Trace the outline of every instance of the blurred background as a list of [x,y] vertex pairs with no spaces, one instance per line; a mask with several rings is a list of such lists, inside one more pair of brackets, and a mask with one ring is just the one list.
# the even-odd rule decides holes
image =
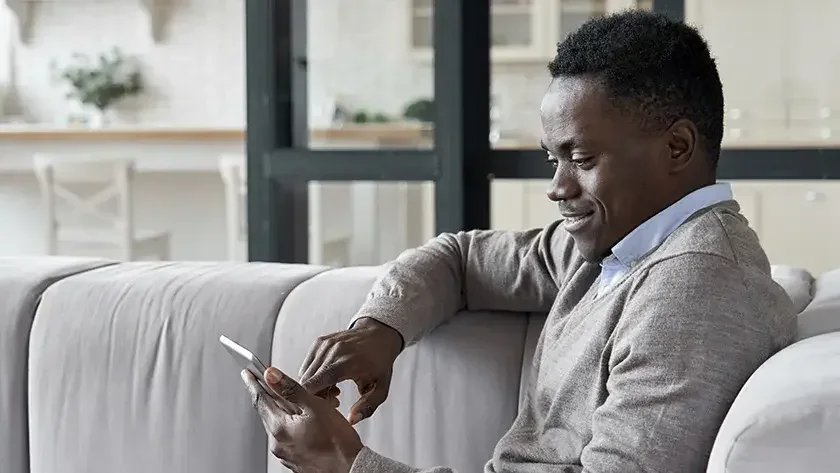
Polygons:
[[[132,259],[297,261],[341,266],[380,264],[442,231],[480,226],[509,229],[541,227],[557,218],[556,207],[544,197],[552,169],[539,166],[539,103],[550,79],[546,67],[558,42],[589,18],[630,7],[665,12],[698,26],[718,60],[726,99],[726,133],[720,178],[732,182],[743,209],[774,263],[805,267],[816,274],[839,265],[840,213],[840,35],[832,24],[840,15],[840,3],[829,0],[489,0],[489,48],[470,51],[468,30],[485,19],[486,7],[474,15],[461,1],[398,0],[214,0],[2,0],[0,10],[0,255],[85,254]],[[489,83],[489,105],[473,109],[457,98],[474,93],[461,80],[473,56],[489,56],[489,76],[476,82],[478,89]],[[291,184],[272,177],[272,164],[304,163],[306,178]],[[417,171],[377,172],[375,167],[388,159],[415,162]],[[449,109],[464,115],[442,131],[434,122]],[[481,144],[472,147],[470,120],[481,122]],[[436,92],[449,78],[462,89]],[[475,165],[488,145],[486,165]],[[493,168],[507,161],[525,164]]]

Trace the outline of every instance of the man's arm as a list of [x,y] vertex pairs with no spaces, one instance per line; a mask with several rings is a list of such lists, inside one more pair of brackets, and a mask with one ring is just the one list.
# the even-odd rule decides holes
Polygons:
[[[759,300],[777,298],[770,285],[761,283],[762,278],[746,278],[744,270],[732,262],[716,256],[698,254],[680,256],[652,267],[630,297],[615,332],[607,384],[608,398],[593,416],[593,437],[582,453],[583,472],[686,472],[704,472],[717,431],[737,394],[750,375],[778,349],[775,335],[768,322],[775,314],[761,313]],[[779,297],[779,303],[772,310],[789,311],[794,324],[793,308]]]
[[399,331],[406,345],[415,342],[462,309],[528,312],[547,312],[556,298],[559,286],[575,259],[580,260],[574,251],[572,238],[556,222],[541,230],[517,231],[475,231],[441,235],[421,247],[404,252],[388,267],[387,271],[375,284],[368,298],[354,319],[370,317]]

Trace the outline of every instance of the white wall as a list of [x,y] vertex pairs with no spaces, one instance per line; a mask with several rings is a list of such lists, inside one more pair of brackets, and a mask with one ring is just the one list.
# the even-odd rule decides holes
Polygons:
[[[75,51],[92,55],[117,46],[141,60],[147,90],[140,99],[121,104],[112,118],[116,125],[169,125],[187,127],[243,127],[245,122],[244,18],[242,0],[172,0],[166,7],[167,26],[161,42],[155,44],[149,33],[146,15],[138,0],[67,0],[35,3],[31,40],[17,47],[14,53],[17,100],[29,120],[36,123],[60,123],[73,106],[64,99],[62,89],[51,81],[50,61],[66,62]],[[139,227],[168,228],[173,230],[173,257],[177,259],[225,259],[225,247],[223,185],[217,172],[191,173],[141,173],[137,178],[137,218]],[[44,250],[42,211],[34,176],[17,174],[0,175],[0,254],[39,254]],[[207,146],[208,170],[215,168],[215,147]],[[8,64],[8,55],[0,39],[0,64]],[[178,152],[173,150],[170,160],[179,160]]]
[[62,119],[69,107],[60,87],[52,82],[49,65],[54,60],[66,65],[73,53],[94,55],[116,46],[141,60],[147,90],[140,103],[125,103],[114,117],[115,121],[146,124],[155,123],[202,126],[242,126],[245,121],[243,46],[244,22],[242,0],[171,0],[164,3],[169,20],[162,43],[155,44],[149,33],[146,16],[139,0],[68,0],[63,1],[35,2],[31,41],[16,50],[16,84],[23,110],[33,121],[47,123]]
[[[24,110],[35,122],[50,122],[61,119],[70,107],[63,98],[62,90],[50,80],[49,61],[66,62],[75,51],[93,55],[116,45],[140,59],[148,89],[140,103],[125,103],[115,116],[115,121],[131,123],[168,123],[203,126],[235,126],[244,124],[244,20],[242,0],[170,0],[165,15],[168,19],[162,43],[155,44],[150,37],[144,12],[138,0],[74,0],[36,3],[30,42],[17,50],[16,83]],[[410,56],[408,41],[408,0],[309,0],[310,105],[317,107],[325,97],[340,97],[350,105],[399,115],[407,102],[433,94],[433,70],[431,65]],[[539,124],[535,111],[548,80],[544,61],[494,67],[493,88],[502,110],[502,123],[509,128],[535,133]]]

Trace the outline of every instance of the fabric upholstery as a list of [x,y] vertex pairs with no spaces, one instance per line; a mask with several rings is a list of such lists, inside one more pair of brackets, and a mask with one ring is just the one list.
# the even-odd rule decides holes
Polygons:
[[709,462],[708,473],[777,473],[788,472],[835,473],[840,470],[840,458],[837,453],[837,447],[840,443],[840,369],[840,332],[817,336],[796,343],[777,354],[756,371],[743,388],[722,425]]
[[43,291],[53,283],[67,276],[110,263],[103,260],[71,258],[0,258],[0,471],[7,473],[29,473],[27,409],[27,359],[29,344],[29,334],[37,306]]
[[217,341],[222,334],[254,350],[266,363],[270,356],[270,344],[277,314],[288,293],[300,283],[325,269],[312,266],[255,264],[168,263],[133,263],[93,270],[58,282],[45,292],[32,329],[29,369],[31,473],[160,473],[260,472],[266,469],[267,436],[239,376],[240,368]]
[[797,312],[801,312],[812,301],[814,278],[809,272],[803,269],[779,265],[775,265],[771,267],[771,276],[787,293],[791,299]]
[[[377,451],[419,467],[450,465],[464,472],[479,471],[490,456],[497,441],[509,427],[518,409],[519,386],[528,319],[527,314],[475,312],[458,314],[452,321],[425,337],[421,343],[410,347],[398,358],[388,399],[371,418],[359,424],[358,430],[364,442]],[[274,338],[272,363],[295,375],[310,346],[317,336],[346,328],[382,268],[351,268],[323,273],[305,282],[292,292],[282,307]],[[358,395],[354,384],[346,383],[341,386],[341,411],[346,414]],[[271,460],[270,471],[287,471],[275,460]]]
[[799,316],[798,331],[800,340],[818,335],[840,330],[840,269],[824,273],[814,284],[814,299]]

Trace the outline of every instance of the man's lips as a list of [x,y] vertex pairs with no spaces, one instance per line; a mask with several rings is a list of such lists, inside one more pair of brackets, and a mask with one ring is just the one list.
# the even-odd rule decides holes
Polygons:
[[586,225],[594,213],[595,212],[589,212],[563,213],[563,225],[566,230],[571,233],[571,232],[578,231]]

